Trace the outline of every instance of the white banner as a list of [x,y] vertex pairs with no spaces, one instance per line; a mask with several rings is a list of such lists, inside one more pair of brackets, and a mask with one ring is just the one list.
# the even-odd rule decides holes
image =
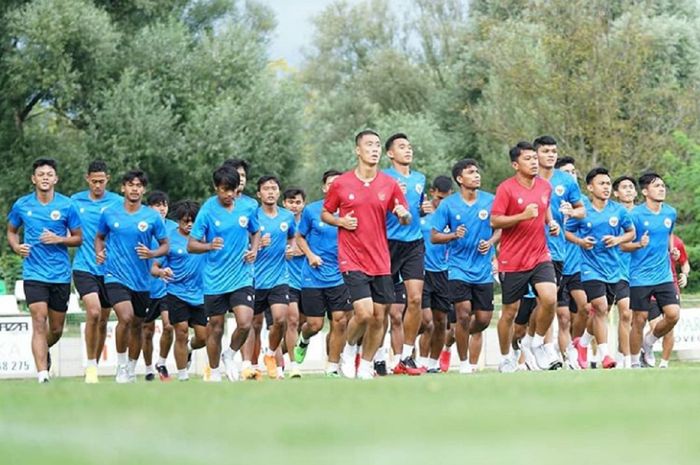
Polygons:
[[6,317],[0,318],[0,378],[4,378],[25,377],[35,375],[35,370],[34,361],[31,349],[32,323],[30,316],[20,316],[18,317]]
[[[680,318],[674,329],[674,351],[693,351],[700,350],[700,309],[696,308],[681,308]],[[655,351],[662,351],[662,338],[654,346]]]

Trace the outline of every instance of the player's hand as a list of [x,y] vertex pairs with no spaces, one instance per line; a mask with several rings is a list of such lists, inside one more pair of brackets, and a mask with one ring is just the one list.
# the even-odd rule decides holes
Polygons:
[[339,226],[347,230],[353,231],[357,229],[358,225],[358,219],[353,216],[354,210],[349,212],[343,217],[339,219]]
[[135,248],[137,254],[140,259],[149,259],[153,258],[152,251],[147,247],[143,244],[139,242],[137,246]]
[[161,268],[159,273],[160,277],[163,281],[168,282],[172,280],[174,276],[174,274],[171,268],[169,267],[165,267],[167,268]]
[[454,233],[456,239],[460,239],[464,237],[467,231],[466,227],[462,224],[456,228],[456,229]]
[[490,249],[491,249],[492,245],[490,241],[484,240],[483,239],[479,241],[478,246],[478,251],[483,255],[487,254]]
[[559,211],[565,216],[571,216],[573,212],[573,207],[570,202],[564,201],[562,200],[560,204]]
[[681,258],[680,257],[681,254],[679,249],[674,247],[674,248],[671,249],[671,258],[673,261],[677,261]]
[[431,201],[427,200],[424,200],[421,205],[421,210],[425,215],[433,213],[435,209]]
[[395,203],[394,208],[392,212],[398,217],[401,219],[405,219],[406,217],[410,217],[410,212],[400,203],[398,199],[395,199]]
[[597,241],[594,237],[590,236],[586,236],[588,237],[583,238],[580,244],[581,247],[586,250],[592,250],[597,242]]
[[319,267],[323,265],[323,260],[317,255],[313,254],[308,258],[308,262],[310,266],[315,268]]
[[45,228],[39,238],[39,239],[42,244],[51,245],[59,244],[63,242],[64,238],[55,234],[51,231]]
[[222,249],[224,245],[224,243],[223,238],[219,237],[215,237],[209,244],[209,250],[212,251],[217,251]]
[[688,282],[688,278],[686,274],[684,273],[680,273],[678,276],[678,284],[680,288],[684,288],[687,286]]
[[259,245],[261,248],[269,246],[271,243],[271,237],[270,233],[266,233],[261,236],[261,237]]
[[645,230],[645,231],[641,237],[639,243],[642,249],[643,248],[649,245],[649,235],[648,230]]
[[23,258],[27,258],[30,254],[31,248],[30,244],[22,243],[15,252],[21,256]]
[[610,248],[619,245],[619,242],[620,238],[616,236],[610,235],[606,235],[602,237],[603,244],[604,243],[606,248]]
[[532,203],[527,205],[522,214],[524,219],[527,220],[535,218],[537,218],[539,213],[539,208],[538,204],[534,203]]
[[243,257],[245,262],[250,264],[254,263],[257,257],[257,250],[249,250],[251,249],[247,250]]
[[292,259],[295,256],[294,251],[294,247],[291,245],[287,245],[285,251],[285,258],[288,260]]
[[99,265],[104,264],[104,263],[106,260],[106,249],[104,249],[101,251],[96,253],[96,263]]
[[552,236],[557,236],[560,234],[561,230],[560,226],[556,221],[552,220],[553,221],[550,221],[548,226],[549,228],[549,234]]

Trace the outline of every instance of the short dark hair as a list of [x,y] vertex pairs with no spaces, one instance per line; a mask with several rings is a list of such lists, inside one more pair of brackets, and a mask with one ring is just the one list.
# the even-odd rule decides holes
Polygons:
[[300,188],[289,188],[284,191],[282,196],[283,200],[292,199],[299,195],[302,197],[302,200],[306,201],[306,195],[304,190]]
[[159,204],[168,205],[169,203],[169,196],[164,192],[160,190],[152,190],[148,195],[146,199],[146,203],[148,206],[161,205]]
[[404,139],[408,140],[408,138],[406,134],[402,133],[396,133],[389,137],[385,143],[385,151],[389,151],[394,142],[395,141],[399,139]]
[[445,193],[449,192],[452,188],[452,181],[449,176],[444,175],[440,175],[435,177],[432,183],[431,188],[437,190],[438,192]]
[[325,171],[322,176],[322,182],[324,185],[329,177],[339,176],[343,174],[341,171],[333,169],[332,169]]
[[270,181],[274,181],[278,186],[278,187],[282,187],[280,181],[276,176],[272,175],[263,175],[258,179],[257,184],[257,190],[259,191],[262,185]]
[[121,183],[123,185],[138,179],[145,188],[148,184],[148,178],[146,174],[143,170],[136,169],[128,171],[123,175]]
[[224,161],[221,166],[231,168],[237,171],[242,167],[247,176],[249,170],[249,165],[244,159],[231,158]]
[[380,138],[379,134],[373,130],[367,129],[358,133],[355,137],[355,142],[356,146],[359,146],[359,143],[362,138],[367,135],[374,135]]
[[557,141],[551,136],[547,135],[543,135],[535,139],[533,143],[534,148],[536,151],[539,147],[547,145],[557,145]]
[[522,152],[527,150],[532,151],[537,151],[534,147],[530,142],[524,141],[520,141],[514,146],[509,150],[509,154],[511,162],[516,162],[518,158]]
[[662,177],[658,173],[649,171],[643,174],[639,177],[638,184],[640,189],[645,189],[653,182],[657,179],[664,181]]
[[230,190],[237,190],[240,185],[240,177],[237,170],[228,166],[222,165],[215,170],[212,175],[214,186],[218,188],[221,187]]
[[198,202],[190,200],[182,200],[175,203],[172,207],[170,211],[170,217],[175,220],[178,221],[188,218],[194,220],[198,213],[200,206]]
[[628,175],[622,175],[617,178],[613,181],[612,186],[613,190],[618,190],[619,186],[623,181],[627,181],[631,182],[634,186],[636,189],[637,185],[637,184],[636,180],[632,177]]
[[575,165],[575,160],[573,157],[569,156],[566,156],[558,158],[555,164],[555,168],[560,168],[565,165],[570,164]]
[[88,174],[101,172],[108,173],[108,168],[106,163],[102,160],[94,160],[88,164],[87,173]]
[[590,184],[595,177],[599,175],[605,175],[609,177],[610,177],[609,172],[606,168],[602,167],[595,167],[588,172],[585,178],[586,184]]
[[468,158],[460,160],[453,165],[452,170],[452,177],[459,186],[459,182],[457,179],[458,176],[460,176],[463,170],[471,166],[476,166],[478,169],[478,163],[473,159]]
[[47,158],[39,158],[34,161],[32,165],[32,173],[38,168],[42,166],[47,166],[51,167],[55,171],[57,171],[57,162],[55,159]]

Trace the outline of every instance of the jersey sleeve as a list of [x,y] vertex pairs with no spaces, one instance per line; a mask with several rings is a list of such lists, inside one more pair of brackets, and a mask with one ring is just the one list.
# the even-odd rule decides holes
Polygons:
[[8,222],[16,228],[22,227],[23,222],[20,210],[19,201],[14,203],[8,215]]
[[105,211],[101,213],[99,220],[97,229],[97,233],[103,236],[107,236],[108,232],[109,232],[108,217],[108,211]]
[[69,230],[75,230],[81,228],[81,223],[77,207],[75,203],[71,201],[68,209],[67,220],[67,225]]
[[400,204],[408,210],[409,208],[406,198],[398,183],[392,178],[393,189],[392,190],[392,197],[390,200],[390,208],[393,209],[396,204]]
[[565,230],[569,232],[575,233],[579,231],[580,226],[582,223],[580,219],[574,218],[568,218],[566,222],[565,223]]
[[294,216],[291,216],[289,225],[287,233],[287,238],[290,239],[294,238],[297,228]]
[[442,201],[435,212],[431,218],[431,228],[439,232],[443,232],[445,229],[445,227],[449,225],[449,211],[447,205],[445,201]]
[[509,201],[509,192],[506,186],[502,184],[496,190],[495,196],[493,202],[491,213],[492,216],[502,216],[506,214],[507,209]]
[[207,236],[208,228],[208,216],[206,211],[203,207],[199,212],[196,217],[190,233],[193,238],[199,241],[205,241]]
[[325,197],[323,205],[323,209],[331,213],[335,213],[339,208],[340,204],[339,187],[336,183],[332,183],[328,192]]
[[634,225],[631,217],[629,213],[625,208],[621,208],[620,211],[620,226],[626,231],[628,231],[634,228]]
[[312,228],[313,222],[312,216],[309,209],[307,208],[303,210],[301,219],[299,224],[298,231],[299,234],[304,237],[308,235]]
[[689,261],[687,253],[684,243],[676,236],[674,236],[674,247],[675,247],[679,250],[680,254],[677,264],[678,262],[681,266],[686,264]]
[[257,208],[252,211],[252,213],[249,218],[247,226],[247,229],[249,233],[253,234],[257,233],[260,229],[260,223],[258,217],[258,212]]
[[567,201],[572,204],[572,205],[582,201],[582,197],[580,188],[577,182],[572,178],[570,182],[569,189],[567,189]]
[[154,223],[153,235],[159,242],[167,238],[167,233],[165,223],[159,214],[158,217]]

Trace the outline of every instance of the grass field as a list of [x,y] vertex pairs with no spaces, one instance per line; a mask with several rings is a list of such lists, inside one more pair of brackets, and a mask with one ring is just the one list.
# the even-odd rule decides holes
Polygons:
[[438,465],[444,463],[499,464],[526,463],[549,464],[697,464],[700,460],[700,366],[691,364],[664,370],[606,371],[497,374],[488,371],[464,378],[456,374],[417,377],[389,377],[368,382],[310,377],[298,380],[211,384],[195,379],[187,383],[143,383],[121,386],[104,377],[100,385],[84,385],[80,379],[54,379],[49,386],[29,381],[0,381],[0,464],[143,464],[230,463],[381,464],[389,463]]

